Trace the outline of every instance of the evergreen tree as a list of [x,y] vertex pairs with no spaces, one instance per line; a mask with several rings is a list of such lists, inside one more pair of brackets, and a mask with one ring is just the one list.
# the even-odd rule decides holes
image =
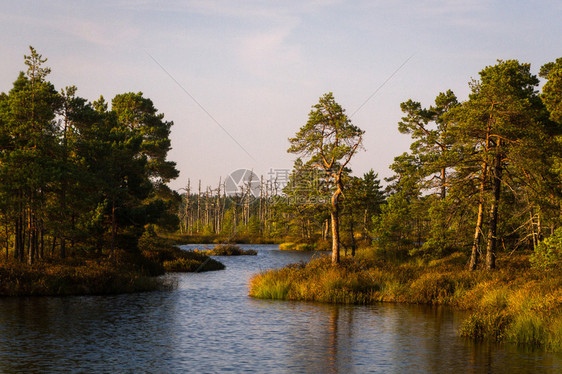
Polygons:
[[324,171],[328,176],[334,188],[331,201],[332,251],[332,263],[339,263],[339,250],[340,246],[339,233],[339,221],[340,201],[344,188],[343,175],[347,165],[361,144],[364,131],[352,124],[342,107],[336,103],[331,92],[321,97],[318,104],[314,105],[312,110],[309,114],[308,122],[301,128],[294,138],[290,138],[291,147],[287,151],[309,157],[308,163]]
[[453,115],[457,123],[456,132],[459,142],[464,149],[469,151],[464,160],[465,174],[467,170],[475,170],[476,165],[481,164],[477,177],[479,185],[479,202],[473,243],[469,268],[473,271],[476,267],[480,242],[483,235],[484,211],[487,190],[491,190],[489,207],[488,230],[486,252],[486,268],[491,269],[495,268],[495,256],[499,235],[498,228],[500,203],[502,194],[501,187],[505,183],[507,174],[516,175],[531,171],[529,167],[539,159],[541,145],[549,141],[548,129],[542,119],[541,112],[543,108],[536,91],[538,79],[530,73],[530,65],[513,60],[499,61],[497,65],[487,67],[480,72],[480,81],[471,82],[471,93],[467,102],[457,109]]

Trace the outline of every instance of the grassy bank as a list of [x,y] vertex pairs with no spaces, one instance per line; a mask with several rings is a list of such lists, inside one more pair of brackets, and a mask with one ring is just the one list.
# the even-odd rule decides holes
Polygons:
[[328,251],[331,247],[331,243],[324,241],[318,241],[320,242],[310,243],[288,242],[281,243],[278,248],[281,250],[309,251]]
[[139,247],[142,249],[141,253],[143,257],[147,259],[152,263],[160,265],[165,272],[195,272],[221,270],[225,268],[223,264],[215,260],[204,254],[191,251],[184,251],[173,245],[170,239],[158,237],[143,237],[139,243]]
[[32,296],[112,294],[148,291],[171,288],[173,286],[158,276],[168,272],[196,272],[225,269],[223,264],[203,254],[183,251],[171,244],[169,240],[156,237],[143,237],[139,242],[139,249],[132,251],[117,250],[104,256],[82,254],[73,256],[64,260],[58,259],[44,259],[32,265],[26,264],[10,259],[0,262],[0,296]]
[[220,244],[208,250],[194,250],[195,253],[200,253],[209,256],[230,256],[251,255],[257,255],[257,251],[251,249],[245,250],[234,244]]
[[251,279],[250,296],[258,298],[315,301],[333,303],[368,304],[379,302],[394,302],[449,305],[455,308],[472,311],[462,325],[460,333],[464,336],[523,344],[555,351],[562,351],[562,275],[560,269],[538,270],[530,266],[528,253],[498,257],[498,270],[490,272],[482,271],[470,272],[466,270],[467,255],[456,253],[444,259],[427,262],[415,261],[400,263],[373,259],[365,256],[354,259],[344,258],[339,266],[333,266],[328,258],[315,259],[308,264],[298,264],[258,274]]
[[243,234],[239,234],[234,236],[220,235],[209,235],[195,234],[191,235],[181,234],[167,234],[163,237],[170,240],[176,245],[191,244],[220,244],[224,243],[245,244],[279,244],[282,240],[257,236],[252,236]]
[[148,291],[169,287],[158,279],[127,265],[121,264],[111,259],[101,261],[84,259],[77,260],[73,260],[40,262],[32,266],[13,261],[0,263],[0,296],[44,296],[61,295],[113,294]]

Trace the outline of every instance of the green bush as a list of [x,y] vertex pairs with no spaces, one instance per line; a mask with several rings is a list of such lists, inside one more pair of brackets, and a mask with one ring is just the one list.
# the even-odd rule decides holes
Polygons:
[[530,258],[530,261],[533,267],[542,269],[553,268],[562,263],[562,227],[555,230],[552,236],[541,241]]

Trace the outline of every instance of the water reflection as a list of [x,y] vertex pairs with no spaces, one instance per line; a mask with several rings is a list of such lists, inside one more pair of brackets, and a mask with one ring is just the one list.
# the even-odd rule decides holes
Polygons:
[[281,314],[292,314],[287,325],[292,331],[286,334],[284,350],[289,349],[287,365],[291,372],[314,373],[322,372],[329,373],[377,372],[390,373],[559,373],[562,367],[562,357],[541,352],[526,353],[513,347],[504,347],[491,344],[479,344],[457,337],[458,316],[445,308],[387,304],[372,306],[338,306],[310,303],[280,303],[267,306],[271,313],[274,308]]
[[558,373],[562,371],[562,357],[552,354],[525,352],[515,348],[473,343],[458,337],[455,331],[462,316],[445,308],[389,304],[369,306],[340,306],[312,303],[255,300],[247,297],[247,279],[258,270],[308,259],[309,254],[277,251],[275,246],[258,246],[259,255],[223,259],[228,270],[214,273],[172,275],[179,285],[175,291],[101,297],[28,298],[0,298],[0,373],[34,372],[127,372],[182,373],[188,371],[200,373],[231,372],[304,373],[362,373],[369,372],[392,373]]

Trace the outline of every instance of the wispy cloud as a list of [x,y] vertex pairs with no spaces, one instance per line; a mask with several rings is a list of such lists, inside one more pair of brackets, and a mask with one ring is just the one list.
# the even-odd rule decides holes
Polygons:
[[72,20],[65,20],[64,27],[59,26],[62,20],[55,21],[51,21],[51,26],[62,32],[66,32],[82,40],[95,44],[109,46],[121,45],[136,39],[142,33],[139,28],[127,23],[109,22],[99,22],[81,19],[74,19]]
[[291,33],[293,28],[292,24],[275,29],[257,32],[241,38],[236,52],[243,67],[254,74],[264,76],[277,74],[281,71],[286,71],[298,64],[302,62],[302,50],[300,45],[287,41]]
[[259,0],[234,1],[228,0],[170,0],[166,1],[148,0],[120,0],[112,2],[115,6],[133,10],[137,10],[141,9],[155,11],[187,12],[208,15],[215,17],[235,17],[239,18],[274,17],[314,12],[325,7],[344,2],[343,0],[287,0],[281,1]]
[[1,13],[0,17],[3,21],[12,23],[19,28],[26,27],[41,28],[45,34],[52,35],[68,35],[77,38],[78,40],[104,46],[112,46],[121,45],[137,38],[141,33],[140,29],[131,24],[109,19],[97,20],[75,17],[72,18],[66,17],[62,11],[59,15],[52,15],[48,17],[43,17],[37,14],[33,15],[11,13]]
[[428,22],[428,26],[438,24],[445,26],[449,25],[464,26],[471,27],[484,25],[483,19],[487,10],[493,6],[494,2],[487,0],[420,0],[416,1],[404,0],[387,1],[383,0],[377,0],[373,1],[366,1],[359,4],[355,3],[352,5],[359,14],[368,15],[373,12],[380,13],[384,13],[393,18],[399,17]]

